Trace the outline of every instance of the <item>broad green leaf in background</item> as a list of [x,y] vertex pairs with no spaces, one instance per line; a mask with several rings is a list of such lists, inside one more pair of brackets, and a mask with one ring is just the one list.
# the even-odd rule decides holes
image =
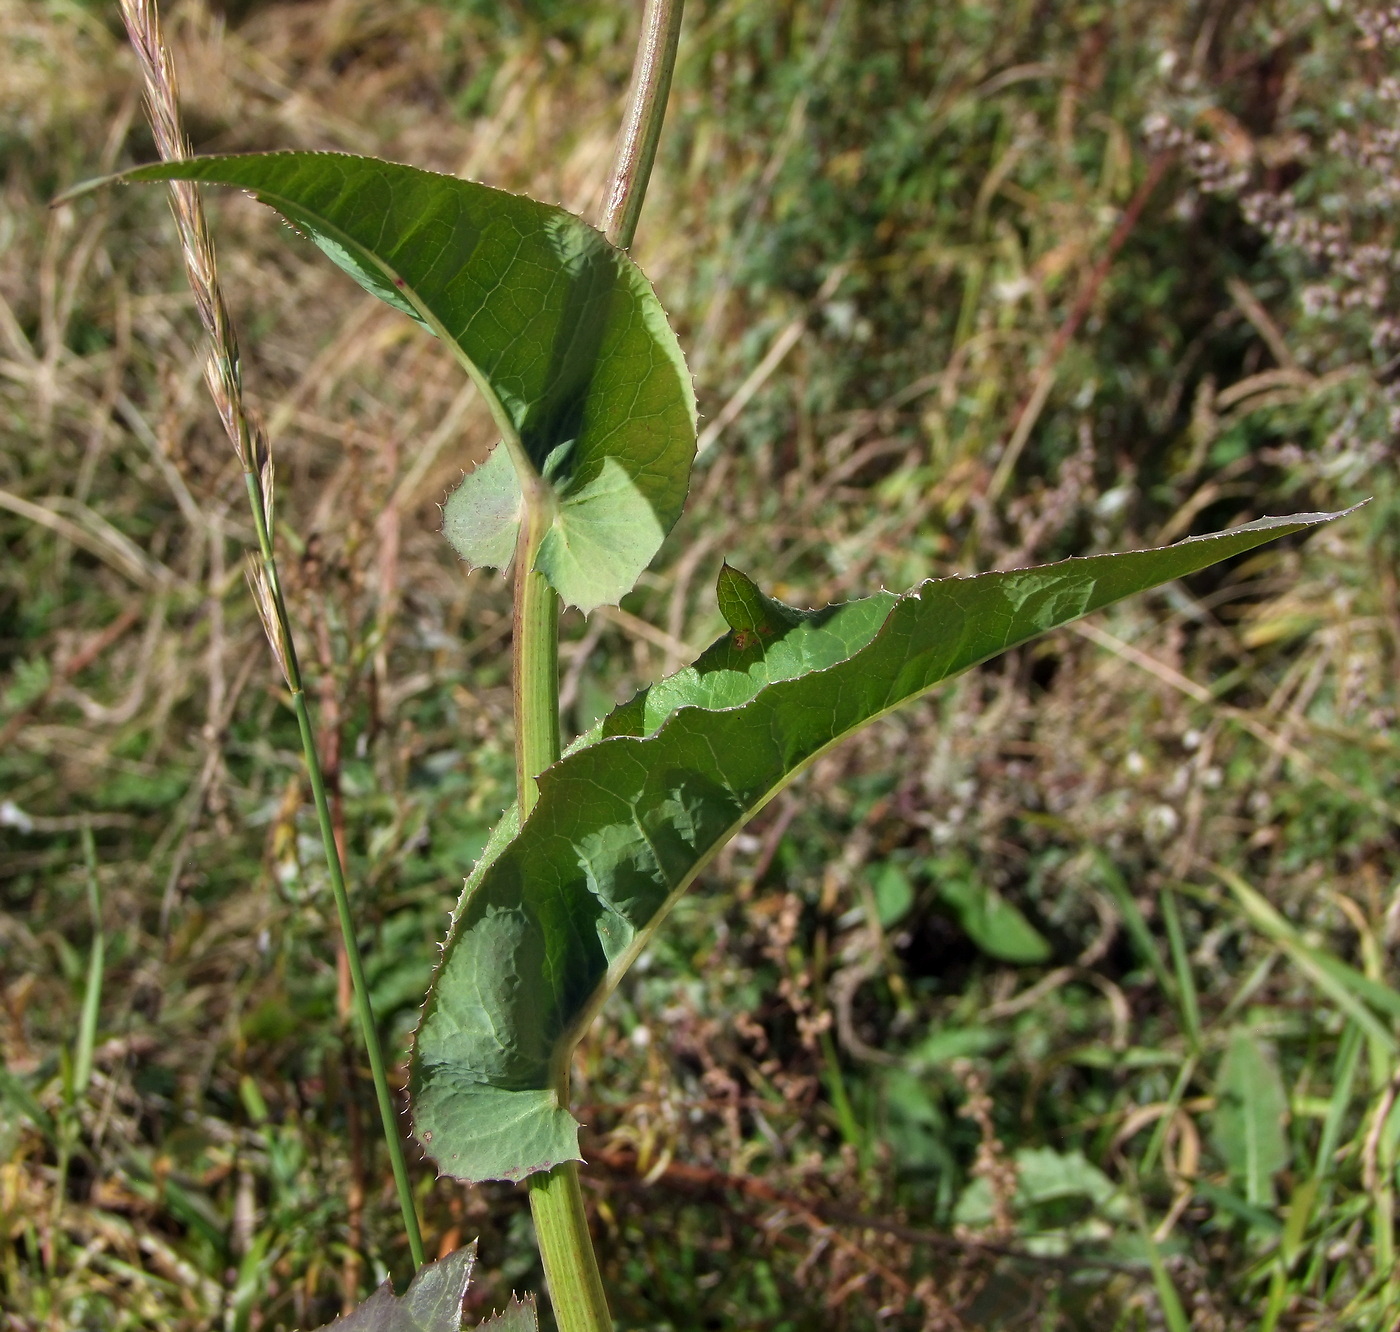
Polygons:
[[907,915],[915,900],[915,890],[903,868],[892,862],[886,862],[877,873],[872,889],[879,924],[884,929],[892,928]]
[[731,630],[690,667],[624,704],[541,778],[539,803],[518,832],[509,816],[466,885],[417,1034],[411,1076],[415,1131],[443,1172],[464,1180],[517,1179],[578,1156],[577,1126],[565,1104],[571,1050],[669,909],[729,836],[821,753],[855,730],[972,665],[1105,605],[1336,516],[1313,514],[1260,522],[1160,550],[1088,557],[1039,568],[925,582],[902,597],[886,594],[820,611],[796,611],[767,598],[745,577],[726,567],[720,575],[719,603]]
[[940,1027],[930,1032],[920,1043],[911,1048],[904,1057],[907,1065],[915,1069],[929,1069],[950,1063],[955,1060],[981,1056],[1007,1041],[1007,1035],[1004,1029],[974,1026],[970,1027]]
[[1245,1200],[1254,1206],[1271,1207],[1275,1204],[1273,1176],[1289,1164],[1289,1145],[1285,1126],[1289,1108],[1287,1094],[1275,1061],[1261,1041],[1245,1027],[1234,1028],[1216,1079],[1216,1105],[1214,1115],[1214,1137],[1234,1181],[1243,1186]]
[[556,207],[467,181],[381,160],[331,153],[291,152],[203,158],[145,166],[121,174],[124,181],[192,180],[244,187],[281,214],[367,290],[416,319],[448,343],[485,398],[506,442],[448,500],[445,531],[461,555],[472,564],[503,567],[511,558],[522,513],[522,475],[546,491],[553,520],[535,562],[564,600],[585,610],[617,602],[632,586],[681,512],[697,442],[693,387],[678,344],[650,284],[633,262],[580,219]]

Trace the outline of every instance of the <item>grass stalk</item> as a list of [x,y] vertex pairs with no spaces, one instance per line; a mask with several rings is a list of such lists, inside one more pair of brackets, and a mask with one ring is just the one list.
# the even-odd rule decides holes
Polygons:
[[86,1093],[91,1081],[105,967],[105,940],[94,838],[90,825],[85,823],[80,831],[84,856],[87,896],[93,932],[73,1067],[73,1097],[75,1105]]
[[[340,854],[336,845],[314,729],[301,679],[294,639],[274,554],[274,475],[271,454],[264,435],[252,421],[244,403],[237,338],[218,278],[214,249],[197,187],[187,182],[172,182],[169,188],[187,274],[210,345],[205,378],[243,472],[259,550],[249,578],[270,645],[286,680],[302,743],[304,760],[314,799],[327,868],[352,981],[354,1000],[366,1049],[414,1269],[423,1266],[424,1251],[377,1026],[363,970]],[[155,0],[121,0],[122,16],[142,73],[148,114],[159,153],[164,160],[176,160],[191,155],[181,124],[173,60],[162,36]]]
[[[518,791],[522,821],[538,800],[537,776],[560,757],[558,646],[559,597],[532,565],[550,517],[543,495],[527,495],[528,514],[516,560],[513,673]],[[610,243],[627,250],[633,242],[658,144],[677,53],[683,0],[647,0],[626,108],[605,197],[602,228]],[[560,1332],[611,1332],[612,1322],[588,1227],[576,1161],[530,1177],[529,1197],[549,1295]],[[560,1072],[559,1100],[568,1103],[568,1068]]]

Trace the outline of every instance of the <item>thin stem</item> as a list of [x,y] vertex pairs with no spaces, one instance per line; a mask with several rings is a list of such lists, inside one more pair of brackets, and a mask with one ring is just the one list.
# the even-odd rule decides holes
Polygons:
[[351,980],[354,1003],[370,1065],[373,1084],[414,1269],[424,1266],[424,1249],[376,1021],[364,972],[315,735],[273,549],[265,490],[249,472],[245,475],[261,558],[262,591],[259,601],[268,635],[285,676],[301,738],[304,761],[312,791],[322,843]]
[[301,736],[339,922],[346,946],[356,1008],[366,1045],[380,1114],[384,1127],[395,1184],[403,1206],[405,1227],[415,1270],[424,1264],[423,1245],[401,1143],[396,1130],[396,1118],[375,1019],[355,933],[346,886],[335,846],[331,816],[316,750],[316,743],[304,691],[296,690],[291,697]]
[[627,108],[619,137],[605,200],[602,231],[614,245],[627,250],[633,242],[660,136],[677,53],[684,0],[647,0],[642,22],[642,32],[633,69]]

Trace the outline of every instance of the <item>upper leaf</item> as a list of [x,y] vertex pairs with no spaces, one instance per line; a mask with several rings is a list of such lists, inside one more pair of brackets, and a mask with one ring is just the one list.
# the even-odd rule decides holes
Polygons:
[[577,1128],[562,1097],[572,1050],[598,1009],[669,909],[726,839],[814,758],[859,727],[972,665],[1135,592],[1167,582],[1334,515],[1271,519],[1160,550],[1075,559],[1039,568],[929,581],[901,597],[886,594],[816,612],[799,612],[766,598],[741,574],[725,569],[720,602],[733,629],[691,667],[639,694],[540,778],[539,803],[518,833],[508,818],[467,883],[419,1028],[410,1079],[416,1133],[443,1171],[463,1180],[515,1179],[578,1156]]
[[502,566],[510,560],[521,515],[523,484],[544,488],[553,518],[535,562],[566,602],[586,610],[616,602],[632,587],[682,510],[697,441],[693,388],[678,344],[652,288],[636,265],[580,219],[559,208],[464,180],[379,160],[332,153],[275,153],[211,157],[141,167],[121,175],[127,181],[187,179],[242,186],[287,218],[367,290],[418,320],[450,344],[483,393],[502,432],[513,468],[498,456],[469,475],[447,505],[447,534],[470,563]]

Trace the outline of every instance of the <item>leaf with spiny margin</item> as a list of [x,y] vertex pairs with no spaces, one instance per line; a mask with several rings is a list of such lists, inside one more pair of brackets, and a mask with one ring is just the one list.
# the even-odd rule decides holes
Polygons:
[[630,259],[590,226],[565,210],[483,185],[381,160],[333,153],[292,152],[209,157],[143,166],[115,177],[123,181],[193,180],[243,187],[281,214],[369,292],[411,316],[447,342],[482,392],[506,441],[468,477],[447,504],[445,533],[470,564],[503,567],[512,557],[523,504],[521,473],[549,490],[553,517],[535,562],[565,601],[585,611],[616,602],[631,588],[682,511],[697,443],[693,388],[678,342],[647,279]]
[[535,1297],[531,1294],[523,1300],[513,1297],[505,1310],[479,1325],[479,1332],[537,1332],[538,1321]]
[[721,574],[720,599],[732,629],[689,667],[625,703],[539,779],[539,803],[521,829],[509,814],[465,886],[417,1034],[410,1072],[416,1136],[445,1173],[465,1180],[516,1179],[578,1157],[578,1126],[560,1099],[572,1051],[598,1009],[677,899],[729,836],[818,755],[863,725],[982,660],[1139,591],[1176,579],[1337,515],[1309,514],[1260,522],[1167,548],[1076,559],[1038,568],[928,581],[901,597],[888,593],[818,611],[799,611],[777,604],[732,568]]
[[396,1296],[388,1279],[359,1307],[323,1328],[319,1332],[462,1332],[462,1307],[475,1263],[477,1245],[473,1242],[418,1270],[404,1295]]

